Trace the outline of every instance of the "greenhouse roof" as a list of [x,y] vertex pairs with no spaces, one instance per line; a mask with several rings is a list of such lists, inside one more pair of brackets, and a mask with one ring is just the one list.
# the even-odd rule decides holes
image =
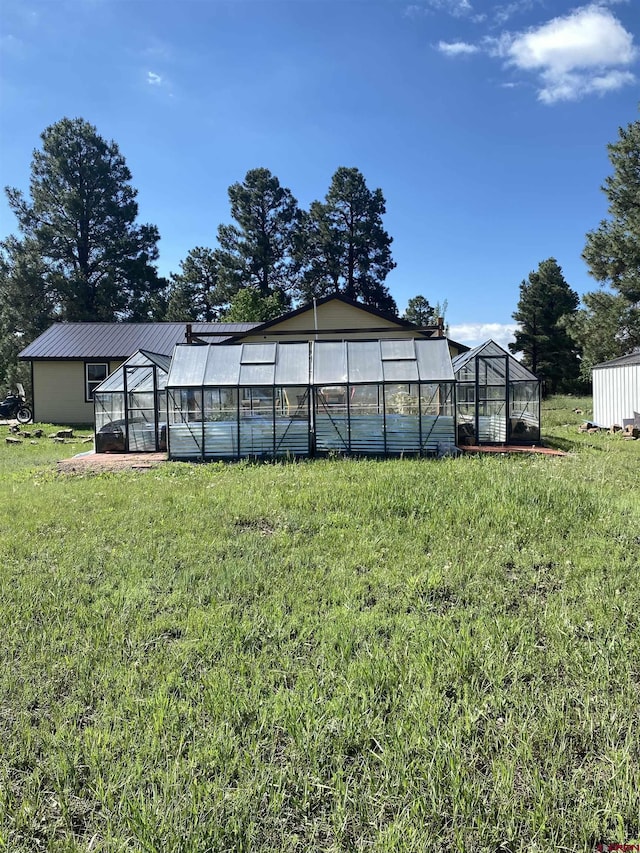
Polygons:
[[157,388],[161,390],[165,388],[166,376],[169,369],[171,358],[165,355],[139,350],[122,364],[95,389],[94,394],[111,393],[124,393],[125,387],[125,366],[127,370],[127,391],[135,391],[139,393],[154,390],[153,371],[154,366],[158,368],[157,379]]
[[[457,356],[452,360],[454,374],[459,374],[462,368],[478,356],[487,358],[494,357],[502,357],[507,356],[509,360],[509,381],[538,381],[537,377],[512,355],[495,342],[491,340],[475,347],[468,351]],[[494,367],[494,373],[500,372]]]
[[414,340],[338,341],[321,341],[298,343],[233,344],[221,346],[176,346],[166,387],[289,386],[356,384],[424,382],[448,382],[454,379],[447,340],[443,338]]

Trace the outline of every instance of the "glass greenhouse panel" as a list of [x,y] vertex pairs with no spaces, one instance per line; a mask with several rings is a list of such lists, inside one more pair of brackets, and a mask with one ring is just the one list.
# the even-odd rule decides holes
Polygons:
[[402,382],[417,382],[419,378],[417,361],[405,360],[384,360],[383,367],[384,381],[393,383]]
[[202,458],[203,450],[202,389],[169,389],[167,396],[168,434],[170,454],[171,458]]
[[499,345],[492,341],[489,341],[484,345],[479,348],[483,357],[497,356],[498,357],[505,357],[505,353]]
[[273,386],[275,381],[275,364],[264,364],[242,364],[240,367],[240,375],[239,382],[241,386]]
[[347,386],[326,386],[315,391],[315,410],[316,448],[319,453],[332,452],[349,452],[349,420],[347,408]]
[[237,386],[239,381],[240,369],[240,358],[242,350],[242,345],[231,345],[227,346],[219,346],[201,347],[209,351],[207,358],[202,385],[216,387],[224,385]]
[[513,441],[532,442],[540,440],[540,411],[539,386],[537,382],[520,382],[510,384],[509,416],[510,422],[510,434]]
[[533,382],[538,385],[538,381],[534,374],[530,371],[520,362],[514,358],[510,360],[509,367],[509,371],[510,381],[516,381]]
[[97,453],[112,452],[126,452],[126,436],[124,406],[124,396],[120,393],[94,393],[95,428],[95,448]]
[[350,410],[352,418],[357,416],[366,415],[377,415],[383,413],[382,395],[382,387],[380,384],[357,385],[351,388],[350,399]]
[[381,339],[380,344],[381,359],[386,360],[416,360],[416,355],[414,343],[413,339],[400,339],[396,340],[390,339]]
[[308,456],[310,451],[309,407],[310,401],[309,389],[301,386],[276,388],[276,414],[274,424],[274,434],[275,456]]
[[[420,403],[419,386],[415,384],[394,384],[384,386],[385,408],[385,436],[386,452],[390,454],[413,453],[418,453],[421,447],[420,436],[420,422],[419,409]],[[390,362],[385,362],[385,372],[387,366]]]
[[476,430],[476,410],[475,403],[462,402],[458,401],[457,408],[457,443],[461,445],[474,445],[477,443]]
[[428,340],[415,340],[415,346],[418,366],[419,376],[422,381],[454,382],[454,376],[448,344],[445,338]]
[[276,343],[252,344],[242,344],[241,364],[274,364],[276,359]]
[[478,439],[479,443],[505,443],[507,438],[506,400],[478,400]]
[[124,392],[124,380],[123,378],[124,370],[123,366],[118,368],[103,381],[99,387],[99,390],[94,391],[94,398],[96,393],[101,393]]
[[474,359],[473,361],[468,362],[458,369],[455,375],[458,382],[475,382],[476,376],[476,363]]
[[208,351],[213,348],[202,346],[180,345],[175,347],[168,378],[167,385],[174,388],[193,387],[200,387],[203,383],[207,361]]
[[126,381],[127,392],[137,391],[154,393],[154,369],[152,366],[140,367],[133,367],[128,364],[124,366],[124,377]]
[[234,388],[222,387],[204,389],[203,401],[205,422],[204,427],[204,457],[209,458],[236,458],[238,454],[238,390]]
[[376,382],[381,382],[383,378],[382,373],[382,365],[380,357],[380,341],[349,341],[347,345],[348,379],[349,383]]
[[275,389],[271,387],[261,388],[240,388],[239,438],[239,456],[270,456],[274,454]]
[[155,400],[153,392],[132,392],[127,395],[127,414],[128,448],[130,452],[153,452],[156,448],[156,431]]
[[349,405],[350,415],[349,434],[351,451],[357,453],[364,453],[385,454],[385,444],[383,387],[380,383],[379,384],[359,385],[351,387]]
[[458,404],[475,404],[476,396],[476,389],[475,384],[467,383],[457,383],[457,398]]
[[480,385],[496,385],[504,384],[506,380],[507,360],[507,356],[486,358],[482,355],[478,360],[478,381]]
[[346,383],[347,377],[346,346],[344,342],[320,341],[313,344],[313,382],[316,386],[331,385]]
[[279,386],[308,386],[310,381],[309,373],[310,369],[309,348],[309,343],[300,344],[282,344],[278,345],[275,378],[275,383]]
[[456,442],[455,425],[455,413],[454,404],[455,396],[453,383],[423,383],[420,387],[421,427],[421,450],[425,453],[438,453],[442,450],[454,446]]

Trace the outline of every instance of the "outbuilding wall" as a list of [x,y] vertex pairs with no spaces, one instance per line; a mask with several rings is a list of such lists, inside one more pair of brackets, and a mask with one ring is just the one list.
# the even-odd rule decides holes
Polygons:
[[597,425],[608,428],[615,424],[622,426],[625,419],[632,419],[635,412],[640,412],[640,364],[630,364],[610,367],[594,367],[592,375],[593,379],[593,420]]
[[[85,398],[85,360],[61,360],[59,361],[32,361],[33,382],[34,421],[71,426],[92,423],[94,419],[93,401],[87,402]],[[109,361],[110,372],[116,369],[123,361]]]

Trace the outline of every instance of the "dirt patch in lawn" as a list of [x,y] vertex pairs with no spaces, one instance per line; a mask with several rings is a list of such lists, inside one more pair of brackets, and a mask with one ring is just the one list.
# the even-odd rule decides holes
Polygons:
[[69,459],[59,461],[57,466],[60,473],[72,473],[132,470],[148,470],[156,467],[167,460],[167,453],[132,453],[126,454],[104,453],[89,453],[76,456]]

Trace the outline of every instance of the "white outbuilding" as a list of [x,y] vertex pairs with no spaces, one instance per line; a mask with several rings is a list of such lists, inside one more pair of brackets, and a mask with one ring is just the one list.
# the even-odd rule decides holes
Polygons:
[[640,422],[640,350],[595,366],[592,370],[593,386],[593,421],[601,427],[610,427],[614,425],[624,426],[635,421]]

